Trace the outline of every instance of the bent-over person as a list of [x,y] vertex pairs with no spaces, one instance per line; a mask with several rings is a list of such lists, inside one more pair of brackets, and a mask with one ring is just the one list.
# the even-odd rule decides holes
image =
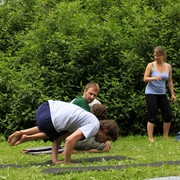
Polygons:
[[[53,139],[52,146],[52,164],[66,164],[71,162],[71,155],[73,151],[75,145],[77,141],[82,140],[82,141],[91,137],[95,137],[97,142],[105,142],[110,140],[114,141],[118,139],[119,134],[119,130],[118,126],[115,121],[111,120],[107,120],[99,121],[96,116],[89,112],[76,105],[69,103],[60,101],[49,100],[41,105],[40,105],[36,113],[36,117],[37,127],[30,128],[31,130],[27,129],[16,132],[9,136],[8,141],[9,145],[17,145],[21,143],[33,140],[40,139]],[[63,140],[65,140],[64,155],[64,161],[58,161],[58,150]]]

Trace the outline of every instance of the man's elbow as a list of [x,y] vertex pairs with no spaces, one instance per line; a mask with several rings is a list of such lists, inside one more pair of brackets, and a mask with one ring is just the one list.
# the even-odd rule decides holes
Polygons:
[[72,137],[70,136],[69,135],[66,139],[66,143],[70,143],[76,140]]

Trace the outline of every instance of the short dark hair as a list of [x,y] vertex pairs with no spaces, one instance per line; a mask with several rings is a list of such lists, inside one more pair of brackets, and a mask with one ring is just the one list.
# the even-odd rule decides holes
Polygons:
[[113,120],[101,120],[100,123],[100,129],[103,130],[101,131],[108,130],[106,133],[106,135],[110,136],[112,139],[112,141],[116,141],[118,139],[119,135],[119,131],[120,131],[118,126],[116,122]]
[[106,106],[105,106],[101,104],[94,104],[91,109],[91,112],[100,120],[105,120],[107,118],[108,112]]

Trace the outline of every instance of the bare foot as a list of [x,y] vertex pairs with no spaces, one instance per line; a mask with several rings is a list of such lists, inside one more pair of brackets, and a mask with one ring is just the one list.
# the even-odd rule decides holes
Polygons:
[[167,140],[168,140],[168,136],[164,136],[164,139]]
[[152,142],[150,143],[154,142],[154,140],[152,137],[150,140],[149,138],[149,142]]
[[9,145],[14,146],[17,141],[21,138],[22,134],[22,132],[20,131],[16,131],[16,132],[9,136],[8,141]]
[[56,161],[52,161],[53,164],[73,164],[70,162],[60,161],[58,160]]
[[26,142],[28,141],[27,136],[28,135],[23,134],[20,139],[15,142],[14,145],[15,146],[21,143]]

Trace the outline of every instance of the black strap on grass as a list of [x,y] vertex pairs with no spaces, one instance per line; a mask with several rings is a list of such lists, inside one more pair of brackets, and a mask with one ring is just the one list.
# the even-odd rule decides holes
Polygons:
[[101,171],[114,170],[118,170],[127,168],[132,167],[136,168],[137,167],[159,167],[163,165],[180,165],[180,161],[165,161],[163,162],[148,163],[144,164],[135,164],[123,165],[107,166],[95,166],[79,167],[72,167],[56,168],[50,168],[42,170],[45,173],[57,175],[59,174],[63,174],[75,172],[93,171]]
[[[87,163],[99,162],[106,161],[115,160],[119,161],[126,160],[132,160],[134,159],[129,157],[123,156],[99,156],[101,157],[96,157],[84,158],[73,160],[72,159],[72,163],[82,163],[85,162],[83,163],[87,162],[85,163],[89,162]],[[40,163],[27,164],[23,165],[9,164],[0,164],[0,169],[8,167],[19,168],[30,166],[39,166],[52,165],[52,162],[51,161],[48,161]]]

